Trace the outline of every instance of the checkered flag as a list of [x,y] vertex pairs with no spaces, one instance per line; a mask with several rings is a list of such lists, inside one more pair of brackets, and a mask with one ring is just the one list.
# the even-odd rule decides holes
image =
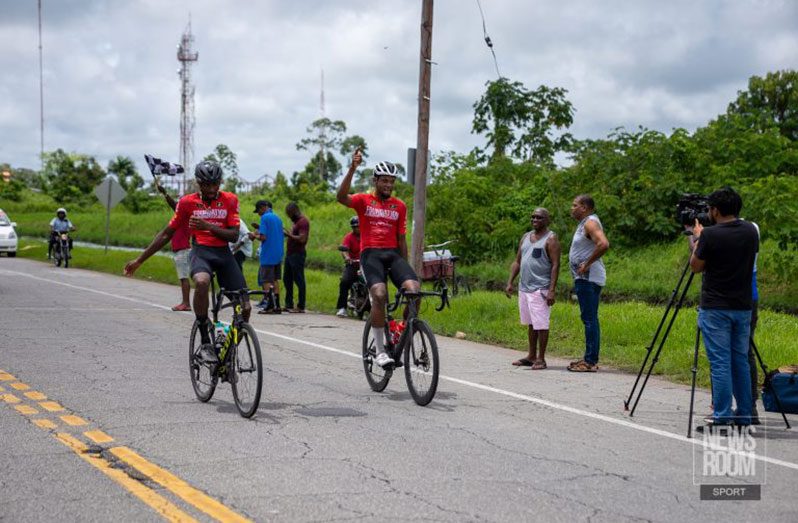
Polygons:
[[184,172],[184,168],[181,165],[161,160],[150,155],[145,155],[145,159],[153,176],[164,175],[173,176]]

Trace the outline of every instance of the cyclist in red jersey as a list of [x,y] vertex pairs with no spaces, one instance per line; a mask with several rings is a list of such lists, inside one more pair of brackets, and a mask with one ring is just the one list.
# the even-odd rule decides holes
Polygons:
[[[195,291],[193,299],[193,308],[200,327],[202,346],[199,356],[208,363],[219,362],[207,329],[209,301],[209,290],[212,274],[216,273],[220,287],[229,290],[238,290],[246,287],[246,281],[227,244],[237,241],[239,233],[239,204],[236,194],[219,191],[223,175],[221,167],[214,162],[204,161],[197,165],[194,173],[200,192],[185,195],[179,201],[174,215],[168,225],[158,233],[141,255],[126,264],[124,270],[125,276],[132,276],[141,265],[170,241],[175,231],[188,225],[192,240],[192,247],[190,255],[191,275],[195,283]],[[242,310],[245,321],[249,319],[251,308],[249,301],[245,299]]]
[[384,332],[387,296],[387,278],[389,275],[396,288],[402,287],[409,292],[418,292],[420,288],[417,276],[407,261],[406,222],[407,208],[403,201],[392,196],[397,173],[396,166],[389,162],[379,162],[374,169],[373,174],[375,190],[371,193],[349,194],[353,174],[362,162],[362,156],[359,149],[354,153],[350,167],[337,192],[337,200],[342,204],[355,210],[358,216],[361,233],[361,267],[370,293],[372,305],[371,316],[372,328],[377,354],[375,361],[381,367],[393,364],[394,360],[385,351]]

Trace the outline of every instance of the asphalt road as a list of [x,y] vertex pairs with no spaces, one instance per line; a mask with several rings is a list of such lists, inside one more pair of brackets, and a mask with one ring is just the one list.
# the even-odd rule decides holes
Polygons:
[[[548,371],[532,371],[509,366],[518,352],[441,337],[442,378],[436,398],[427,408],[414,405],[401,375],[396,375],[384,393],[372,393],[365,380],[359,355],[363,323],[321,314],[255,316],[253,321],[261,340],[266,368],[261,408],[251,421],[239,417],[226,383],[206,405],[195,399],[187,371],[187,339],[193,315],[168,311],[179,295],[176,287],[6,257],[0,265],[0,521],[141,521],[180,520],[331,521],[336,520],[545,521],[798,521],[798,430],[786,431],[779,417],[770,413],[743,456],[714,447],[718,459],[741,459],[748,464],[743,476],[709,478],[702,467],[708,453],[700,438],[685,438],[690,388],[651,379],[634,419],[624,415],[622,405],[635,377],[606,368],[595,374],[566,373],[565,362],[550,358]],[[760,501],[701,501],[699,483],[762,486]],[[708,412],[709,398],[705,391],[698,391],[697,413]]]

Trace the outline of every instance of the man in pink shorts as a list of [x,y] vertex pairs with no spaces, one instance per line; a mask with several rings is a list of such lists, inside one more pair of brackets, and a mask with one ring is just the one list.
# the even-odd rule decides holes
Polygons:
[[512,365],[530,367],[534,370],[546,369],[545,353],[547,346],[549,333],[550,311],[555,301],[555,292],[559,271],[561,248],[556,234],[548,229],[551,214],[544,208],[536,208],[531,216],[532,231],[525,233],[520,240],[517,256],[510,267],[510,273],[506,288],[506,294],[509,298],[514,290],[513,283],[520,271],[519,290],[520,323],[528,326],[528,337],[529,347],[527,357],[514,361]]

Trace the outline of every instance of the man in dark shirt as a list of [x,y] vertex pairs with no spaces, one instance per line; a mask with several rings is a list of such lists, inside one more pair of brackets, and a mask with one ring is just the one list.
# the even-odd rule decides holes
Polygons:
[[[704,272],[698,320],[710,365],[714,411],[707,425],[751,424],[752,404],[750,374],[747,356],[749,343],[752,294],[751,280],[755,257],[759,246],[758,233],[752,224],[737,218],[743,205],[740,196],[728,186],[709,195],[709,214],[715,225],[704,229],[696,220],[693,232],[696,240],[690,263],[693,272]],[[732,411],[732,396],[736,402],[736,411]]]
[[[305,312],[306,300],[306,285],[304,272],[306,256],[306,245],[308,240],[310,224],[308,220],[301,212],[297,203],[291,202],[286,207],[286,213],[293,222],[292,230],[283,230],[287,239],[285,264],[283,274],[283,281],[285,289],[285,310],[289,312],[301,313]],[[298,297],[297,308],[293,307],[293,286],[295,282],[298,289]]]

